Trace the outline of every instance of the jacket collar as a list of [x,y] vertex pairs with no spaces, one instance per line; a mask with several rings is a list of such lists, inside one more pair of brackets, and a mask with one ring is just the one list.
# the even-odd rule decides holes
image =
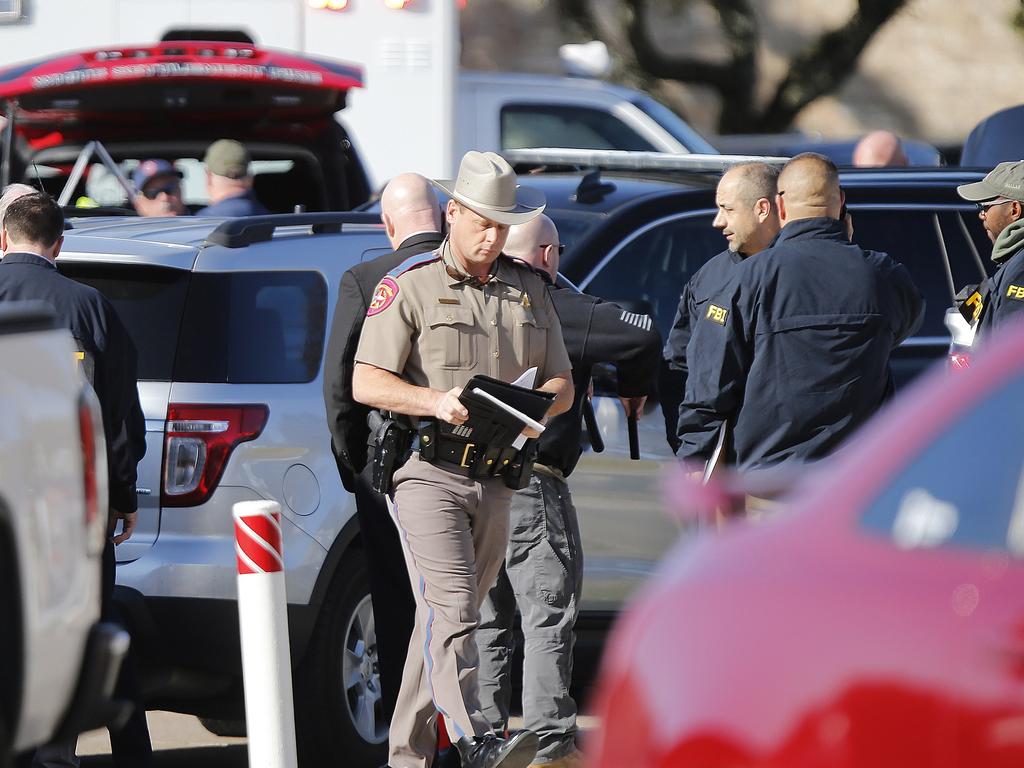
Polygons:
[[400,243],[395,250],[396,253],[400,253],[425,246],[429,247],[429,250],[436,250],[443,240],[443,235],[438,232],[421,232],[409,236]]
[[55,263],[38,254],[23,252],[13,252],[5,255],[0,263],[1,265],[22,264],[26,264],[34,266],[45,267],[56,270]]
[[777,245],[788,240],[804,239],[814,237],[840,241],[845,244],[849,243],[843,223],[838,220],[828,217],[817,217],[793,221],[784,225],[772,245]]

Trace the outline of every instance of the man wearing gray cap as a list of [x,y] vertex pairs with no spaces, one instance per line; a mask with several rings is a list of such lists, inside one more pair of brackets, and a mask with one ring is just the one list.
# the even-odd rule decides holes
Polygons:
[[220,139],[211,144],[204,157],[207,176],[207,188],[210,204],[196,213],[197,216],[214,217],[231,217],[265,215],[271,212],[257,200],[253,192],[253,179],[250,169],[250,155],[242,143],[229,139]]
[[977,329],[978,338],[987,337],[993,329],[1001,325],[1024,308],[1024,161],[1002,162],[981,181],[958,186],[957,191],[961,197],[977,205],[980,218],[989,237],[993,242],[992,260],[999,268],[989,282],[987,293],[984,297]]

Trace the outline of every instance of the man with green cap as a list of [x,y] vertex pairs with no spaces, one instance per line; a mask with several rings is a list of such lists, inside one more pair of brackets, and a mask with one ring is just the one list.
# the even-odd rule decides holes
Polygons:
[[204,157],[204,163],[206,167],[207,188],[210,204],[196,213],[197,216],[212,217],[229,217],[266,215],[271,212],[257,200],[253,192],[253,177],[250,170],[250,156],[245,147],[239,142],[229,139],[220,139],[211,144]]
[[977,205],[980,218],[989,237],[993,242],[992,260],[999,268],[989,282],[987,293],[984,297],[977,329],[978,338],[986,338],[993,329],[1006,323],[1009,318],[1024,309],[1024,161],[1001,162],[982,181],[958,186],[957,191],[962,198]]

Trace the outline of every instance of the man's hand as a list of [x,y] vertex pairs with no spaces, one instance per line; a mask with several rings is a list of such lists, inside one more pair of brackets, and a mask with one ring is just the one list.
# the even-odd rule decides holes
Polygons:
[[455,387],[442,395],[436,404],[434,412],[435,417],[440,420],[455,425],[461,425],[468,419],[469,413],[459,400],[462,390],[460,387]]
[[115,519],[122,519],[122,532],[112,539],[114,546],[119,545],[130,538],[136,526],[137,520],[137,512],[123,513],[113,509]]
[[[539,438],[541,436],[541,432],[532,428],[528,426],[523,429],[521,434],[525,437],[531,439]],[[546,424],[547,420],[546,416],[539,421],[543,424]]]
[[638,419],[642,414],[648,396],[641,396],[639,397],[621,397],[619,398],[624,408],[627,418],[635,415]]

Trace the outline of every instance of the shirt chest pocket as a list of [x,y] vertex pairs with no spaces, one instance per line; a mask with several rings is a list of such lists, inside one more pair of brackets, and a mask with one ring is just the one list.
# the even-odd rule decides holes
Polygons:
[[532,307],[528,307],[521,304],[514,304],[511,309],[515,325],[513,336],[514,351],[519,362],[525,365],[542,367],[546,357],[547,344],[548,320],[543,314],[535,313]]
[[472,311],[468,307],[447,305],[435,307],[429,318],[430,334],[428,342],[430,353],[427,358],[441,369],[460,370],[472,368],[477,364],[476,340],[479,333]]

